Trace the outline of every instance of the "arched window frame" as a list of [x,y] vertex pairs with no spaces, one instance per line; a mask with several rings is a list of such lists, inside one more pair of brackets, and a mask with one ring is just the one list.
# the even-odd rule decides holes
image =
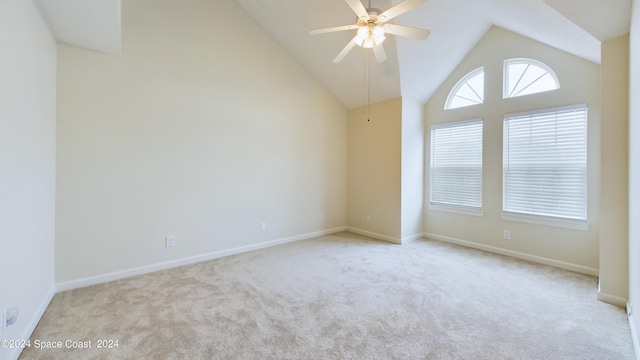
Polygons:
[[[468,73],[459,80],[449,93],[449,94],[446,100],[444,109],[447,110],[465,107],[484,103],[484,67],[480,67]],[[476,103],[475,104],[471,104],[459,106],[453,106],[453,103],[458,95],[459,91],[465,86],[469,86],[472,90],[478,97],[479,101],[474,100],[476,99],[467,99],[469,100]],[[482,89],[481,93],[476,92],[472,87],[468,84],[470,80],[481,74],[482,76]]]
[[[528,58],[514,58],[512,59],[508,59],[504,61],[503,72],[503,99],[513,98],[523,96],[556,90],[560,88],[560,83],[558,78],[554,71],[546,64],[540,61]],[[509,67],[513,65],[517,65],[519,64],[526,64],[528,67],[533,66],[539,68],[545,72],[544,74],[538,77],[519,92],[517,94],[513,94],[513,92],[522,78],[523,75],[528,71],[526,70],[522,73],[520,78],[513,89],[510,88],[510,84]],[[534,92],[527,92],[523,94],[521,92],[526,90],[530,86],[536,83],[540,79],[548,74],[554,82],[554,87],[546,88],[542,90]]]

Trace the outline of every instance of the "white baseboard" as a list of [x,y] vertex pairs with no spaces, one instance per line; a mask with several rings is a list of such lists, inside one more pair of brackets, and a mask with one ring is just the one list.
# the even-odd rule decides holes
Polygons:
[[528,254],[515,251],[482,244],[432,233],[424,233],[424,237],[443,241],[455,244],[504,255],[524,260],[551,266],[589,275],[598,277],[599,273],[598,269],[551,259]]
[[599,290],[598,292],[597,299],[600,301],[604,302],[623,308],[625,308],[627,301],[626,299],[616,296],[610,294],[604,293]]
[[627,300],[626,298],[622,298],[618,296],[603,292],[602,293],[600,281],[599,279],[598,284],[598,292],[597,299],[600,301],[604,302],[623,308],[627,308],[628,304]]
[[634,316],[632,309],[631,303],[627,301],[627,309],[628,319],[632,340],[636,357],[637,360],[640,360],[640,333],[638,333],[638,330],[635,325]]
[[404,236],[401,240],[402,245],[412,241],[423,238],[424,236],[424,234],[423,233],[419,233],[414,235],[405,237]]
[[[22,336],[21,335],[20,340],[29,340],[33,333],[40,320],[44,314],[54,296],[56,292],[56,288],[55,285],[52,285],[42,301],[36,312],[33,317],[28,321],[30,321]],[[9,353],[8,359],[12,359],[17,360],[19,357],[23,349],[21,348],[14,348],[12,352]]]
[[397,244],[402,244],[402,239],[393,237],[364,230],[352,227],[347,227],[347,231],[362,235],[389,242]]
[[348,228],[345,226],[285,238],[244,246],[194,256],[165,262],[143,266],[135,268],[100,275],[83,278],[56,284],[56,290],[59,292],[95,285],[126,278],[182,266],[201,262],[223,257],[293,242],[347,230]]

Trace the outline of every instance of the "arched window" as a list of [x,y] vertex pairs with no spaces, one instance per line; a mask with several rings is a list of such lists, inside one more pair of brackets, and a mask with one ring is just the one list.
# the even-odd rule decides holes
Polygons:
[[470,72],[458,81],[449,94],[445,104],[445,110],[459,108],[484,103],[484,68],[480,67]]
[[532,59],[519,58],[509,59],[504,61],[504,75],[503,98],[510,98],[532,94],[554,90],[560,87],[558,79],[553,70],[543,63]]

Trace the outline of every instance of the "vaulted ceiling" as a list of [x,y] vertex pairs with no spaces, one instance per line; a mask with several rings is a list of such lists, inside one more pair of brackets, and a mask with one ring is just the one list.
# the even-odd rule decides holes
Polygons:
[[[310,36],[309,31],[314,29],[355,23],[355,15],[344,0],[235,0],[319,81],[349,109],[363,105],[368,101],[375,102],[403,96],[425,103],[491,26],[495,25],[565,51],[596,63],[600,63],[600,42],[629,33],[631,0],[430,0],[425,4],[392,20],[396,24],[429,29],[432,35],[424,41],[388,36],[384,44],[389,59],[378,64],[366,49],[354,48],[339,65],[331,62],[354,35],[355,30]],[[40,7],[58,40],[105,53],[119,55],[121,39],[120,0],[34,0]],[[400,2],[399,0],[363,0],[364,6],[385,10]],[[365,79],[370,70],[372,88],[369,100],[366,95],[367,83]]]
[[121,49],[121,0],[33,0],[40,8],[57,40],[88,49],[119,56]]

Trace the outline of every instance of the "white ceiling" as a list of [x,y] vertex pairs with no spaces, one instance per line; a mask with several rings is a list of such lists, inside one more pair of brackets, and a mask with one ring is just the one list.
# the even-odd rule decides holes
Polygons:
[[57,40],[88,49],[115,55],[121,55],[121,0],[34,0],[41,10]]
[[[425,42],[398,37],[394,43],[390,36],[384,44],[390,59],[383,64],[372,63],[372,102],[403,96],[426,103],[429,98],[493,24],[597,63],[600,63],[600,42],[629,33],[631,0],[429,0],[426,4],[394,19],[393,23],[430,29],[432,34]],[[350,109],[365,104],[366,83],[363,74],[364,49],[356,48],[338,65],[331,61],[354,34],[350,31],[310,36],[308,32],[312,29],[354,23],[356,17],[344,0],[236,0],[304,66]],[[371,0],[371,6],[384,10],[400,2],[399,0]]]
[[[355,23],[355,16],[344,0],[235,0],[316,78],[348,108],[354,108],[365,104],[403,96],[425,103],[429,98],[493,24],[597,63],[600,63],[600,42],[627,34],[630,26],[631,0],[429,0],[425,5],[395,18],[393,23],[423,28],[431,30],[431,36],[424,41],[388,36],[384,43],[389,59],[379,65],[372,57],[369,63],[366,50],[356,47],[340,64],[333,64],[332,60],[354,35],[352,30],[312,36],[308,32],[313,29]],[[110,54],[119,54],[121,46],[120,0],[34,0],[40,7],[58,40]],[[383,11],[400,2],[399,0],[371,0],[371,6]],[[369,99],[365,80],[370,63],[371,81],[371,93]],[[368,8],[369,0],[362,0]]]

